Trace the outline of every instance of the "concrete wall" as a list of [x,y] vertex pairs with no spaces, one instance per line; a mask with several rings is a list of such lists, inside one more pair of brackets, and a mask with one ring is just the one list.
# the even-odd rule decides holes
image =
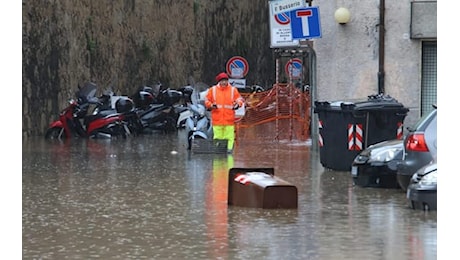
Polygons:
[[[314,4],[320,6],[321,16],[322,38],[316,39],[314,44],[317,57],[317,87],[318,99],[322,101],[364,99],[369,95],[378,94],[379,48],[379,12],[380,0],[358,1],[352,1],[338,0],[334,1],[322,0],[315,0]],[[385,58],[384,71],[385,93],[396,99],[411,110],[405,120],[405,126],[414,124],[419,119],[421,79],[421,41],[410,39],[411,1],[385,0]],[[345,25],[341,25],[334,21],[334,11],[340,7],[347,7],[351,14],[351,21]]]

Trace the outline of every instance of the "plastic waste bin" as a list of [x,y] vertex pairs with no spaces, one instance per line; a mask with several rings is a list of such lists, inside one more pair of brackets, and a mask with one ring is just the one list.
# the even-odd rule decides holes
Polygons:
[[278,209],[293,209],[298,207],[298,192],[296,186],[279,178],[274,176],[274,168],[232,168],[229,170],[228,191],[228,205],[269,209],[277,208]]
[[318,114],[320,161],[323,167],[338,171],[350,171],[353,160],[361,151],[371,145],[382,141],[403,138],[403,123],[409,109],[405,107],[395,99],[390,97],[379,94],[368,96],[368,100],[356,102],[346,101],[338,101],[334,102],[322,101],[315,101],[314,113]]

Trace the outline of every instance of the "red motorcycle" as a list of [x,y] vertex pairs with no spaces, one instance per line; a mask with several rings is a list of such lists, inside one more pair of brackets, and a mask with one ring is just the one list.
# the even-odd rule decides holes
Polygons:
[[[95,97],[97,86],[93,83],[87,83],[76,92],[76,99],[69,100],[69,105],[60,114],[59,119],[51,123],[45,134],[45,138],[50,139],[90,138],[99,138],[126,137],[138,131],[139,121],[134,109],[134,104],[130,98],[123,96],[117,96],[113,108],[112,103],[113,95],[105,94],[100,97]],[[95,107],[92,113],[88,115],[90,107]]]

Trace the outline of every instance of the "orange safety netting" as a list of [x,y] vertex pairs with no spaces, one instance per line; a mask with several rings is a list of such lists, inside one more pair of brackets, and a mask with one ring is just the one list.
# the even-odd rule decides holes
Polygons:
[[310,138],[310,106],[311,104],[308,92],[303,92],[292,84],[275,84],[271,89],[263,92],[245,93],[241,93],[245,100],[246,104],[246,113],[236,123],[236,138],[237,142],[247,142],[253,140],[275,141],[280,140],[295,140],[304,141]]

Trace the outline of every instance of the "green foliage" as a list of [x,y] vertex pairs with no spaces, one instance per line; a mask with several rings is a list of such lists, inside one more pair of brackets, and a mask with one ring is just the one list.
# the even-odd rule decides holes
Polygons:
[[90,32],[87,32],[92,30],[93,19],[90,15],[87,19],[87,26],[88,30],[85,34],[87,43],[86,49],[92,54],[93,54],[97,47],[97,41],[92,37]]
[[193,9],[194,15],[198,15],[198,10],[200,6],[199,2],[200,1],[196,0],[193,2]]
[[150,46],[146,40],[145,39],[142,43],[141,50],[143,59],[147,61],[149,61],[153,59],[153,54],[152,50]]
[[87,49],[90,53],[94,53],[95,49],[96,51],[97,45],[97,41],[95,39],[91,38],[91,36],[86,33],[87,45]]

